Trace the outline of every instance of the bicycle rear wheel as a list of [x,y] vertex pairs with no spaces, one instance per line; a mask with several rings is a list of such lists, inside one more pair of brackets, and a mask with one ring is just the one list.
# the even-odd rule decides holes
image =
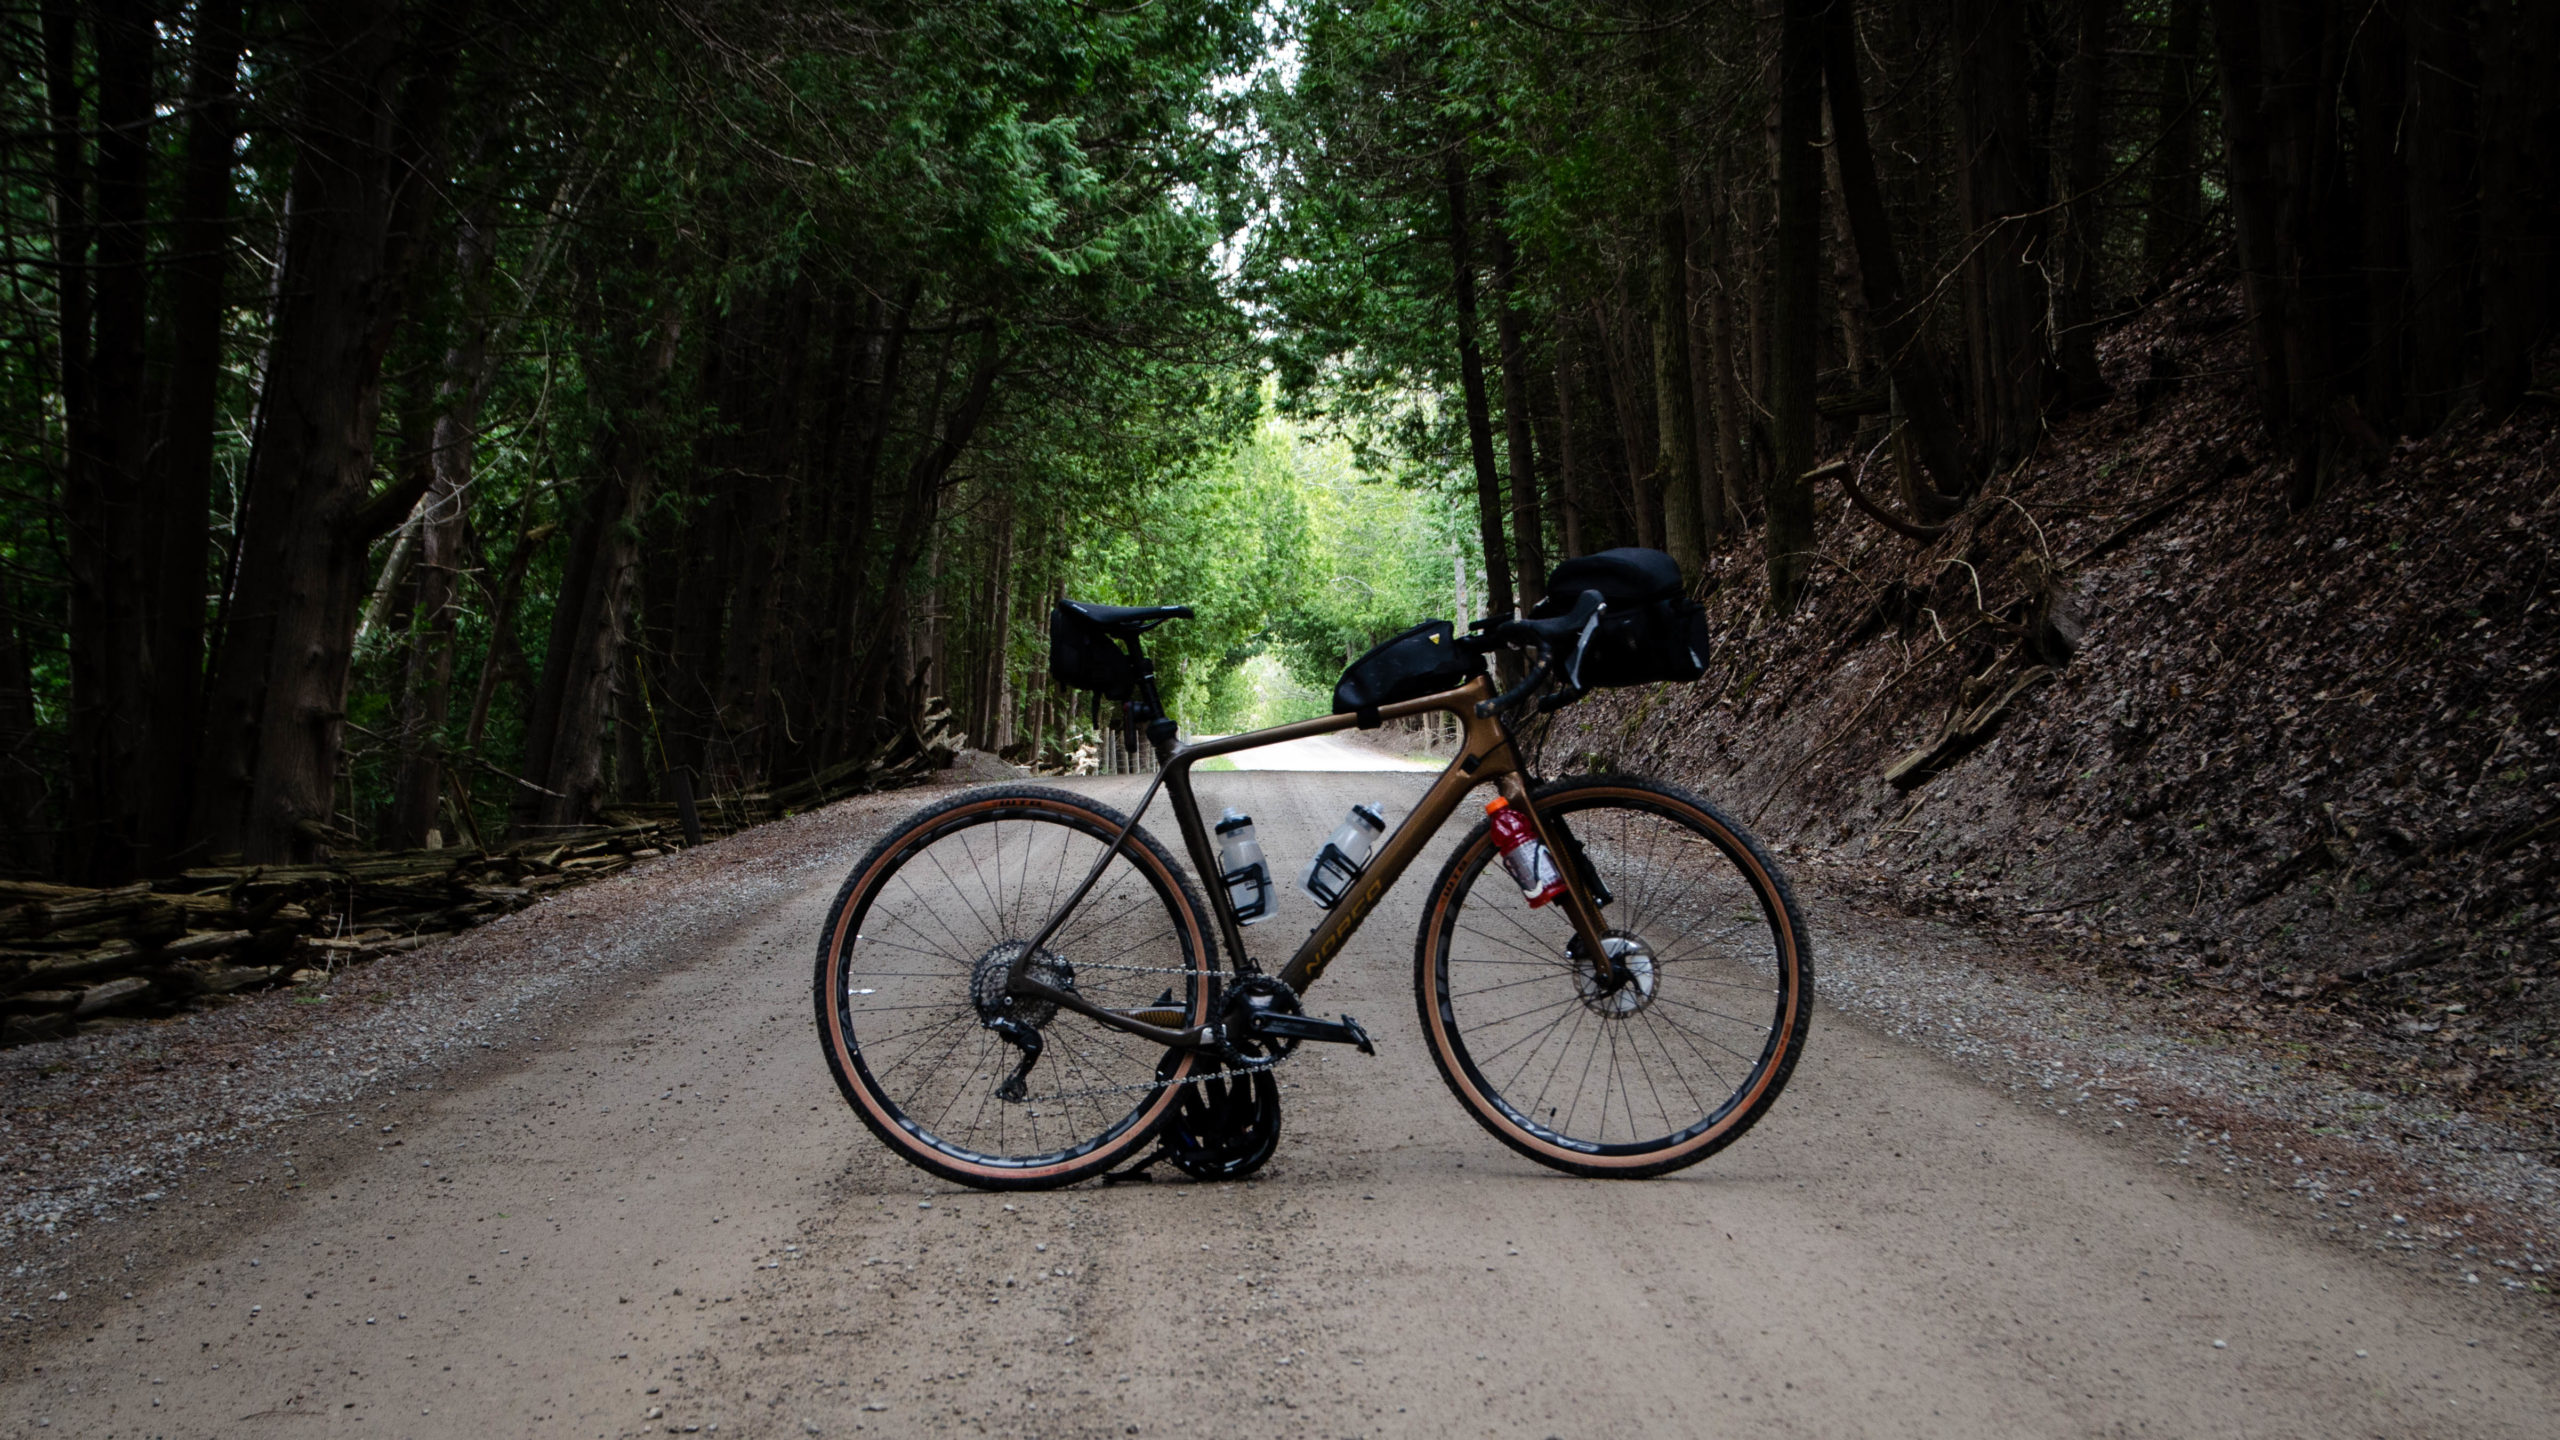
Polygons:
[[1556,782],[1536,792],[1536,806],[1552,832],[1568,833],[1608,898],[1601,909],[1607,944],[1631,978],[1612,992],[1601,984],[1604,968],[1585,955],[1562,902],[1532,911],[1498,866],[1490,827],[1481,824],[1462,842],[1434,885],[1417,945],[1417,999],[1425,1034],[1445,1080],[1464,1106],[1498,1139],[1544,1165],[1584,1176],[1644,1177],[1694,1164],[1746,1132],[1774,1104],[1802,1050],[1809,1024],[1813,978],[1803,922],[1779,870],[1750,836],[1703,800],[1675,787],[1633,777],[1583,777]]
[[[845,881],[819,940],[815,984],[818,1027],[832,1072],[858,1116],[901,1158],[941,1177],[989,1190],[1068,1185],[1130,1159],[1157,1130],[1200,1061],[1192,1052],[1168,1052],[1049,1001],[1004,1003],[1003,988],[1012,961],[1109,845],[1126,818],[1089,798],[1045,787],[1013,786],[970,792],[924,810],[878,844]],[[1171,1008],[1202,1024],[1215,1000],[1214,953],[1200,903],[1162,846],[1138,829],[1031,966],[1045,981],[1110,1009]],[[1018,1101],[999,1094],[1024,1054],[983,1022],[1007,1014],[1036,1028],[1043,1045]]]

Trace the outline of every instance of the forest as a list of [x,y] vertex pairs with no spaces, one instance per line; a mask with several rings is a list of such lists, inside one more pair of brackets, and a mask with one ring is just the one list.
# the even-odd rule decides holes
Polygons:
[[674,797],[837,793],[956,743],[1055,769],[1110,721],[1046,679],[1045,618],[1055,597],[1197,605],[1157,654],[1186,725],[1207,732],[1320,707],[1343,660],[1425,615],[1532,605],[1555,559],[1623,543],[1666,549],[1698,587],[1784,618],[1819,579],[1817,525],[1841,514],[1916,548],[1986,508],[2072,415],[2212,377],[2165,349],[2109,378],[2099,347],[2184,285],[2231,282],[2252,447],[2278,480],[2277,528],[2451,421],[2534,403],[2560,275],[2560,9],[2534,0],[1281,0],[537,1],[50,0],[6,12],[6,317],[0,351],[0,866],[21,880],[105,887],[218,865],[281,865],[577,832]]

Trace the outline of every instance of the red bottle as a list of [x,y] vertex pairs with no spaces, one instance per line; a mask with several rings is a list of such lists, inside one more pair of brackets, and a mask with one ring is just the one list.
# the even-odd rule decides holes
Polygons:
[[1503,862],[1531,908],[1541,907],[1563,894],[1566,886],[1549,850],[1536,837],[1529,821],[1499,796],[1484,806]]

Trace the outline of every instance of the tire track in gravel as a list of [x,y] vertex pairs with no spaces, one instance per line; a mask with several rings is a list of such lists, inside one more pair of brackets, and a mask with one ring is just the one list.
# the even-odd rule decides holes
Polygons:
[[[2091,1135],[1827,1010],[1787,1096],[1752,1136],[1693,1171],[1640,1184],[1577,1181],[1536,1169],[1479,1131],[1441,1087],[1411,1019],[1410,939],[1436,853],[1384,904],[1308,1006],[1359,1015],[1381,1042],[1376,1059],[1311,1045],[1282,1072],[1286,1120],[1279,1158],[1249,1183],[1151,1183],[1013,1196],[957,1191],[893,1161],[842,1107],[808,1029],[809,946],[841,870],[812,874],[695,959],[592,1005],[466,1085],[413,1096],[319,1185],[207,1228],[195,1254],[137,1276],[133,1298],[85,1308],[99,1329],[46,1328],[6,1354],[0,1434],[171,1435],[342,1432],[375,1435],[1185,1435],[1243,1430],[1292,1435],[2541,1435],[2554,1408],[2552,1347],[2497,1297],[2428,1284],[2176,1184],[2140,1146]],[[1235,773],[1201,777],[1204,804],[1243,803],[1285,872],[1356,798],[1410,803],[1415,777]],[[1282,950],[1313,914],[1293,890],[1256,948]],[[1134,781],[1076,782],[1121,801]]]

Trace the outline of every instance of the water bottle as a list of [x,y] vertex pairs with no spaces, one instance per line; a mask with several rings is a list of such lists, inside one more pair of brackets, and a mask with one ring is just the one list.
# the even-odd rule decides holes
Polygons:
[[1329,909],[1339,902],[1365,867],[1377,839],[1384,834],[1385,820],[1380,805],[1355,804],[1300,877],[1301,888],[1323,908]]
[[1551,853],[1537,838],[1527,818],[1509,806],[1506,800],[1498,797],[1484,806],[1503,862],[1531,908],[1542,907],[1564,893],[1565,884]]
[[1240,925],[1251,925],[1271,916],[1271,888],[1268,868],[1254,831],[1251,817],[1231,807],[1226,809],[1214,829],[1218,836],[1222,882],[1225,886]]

